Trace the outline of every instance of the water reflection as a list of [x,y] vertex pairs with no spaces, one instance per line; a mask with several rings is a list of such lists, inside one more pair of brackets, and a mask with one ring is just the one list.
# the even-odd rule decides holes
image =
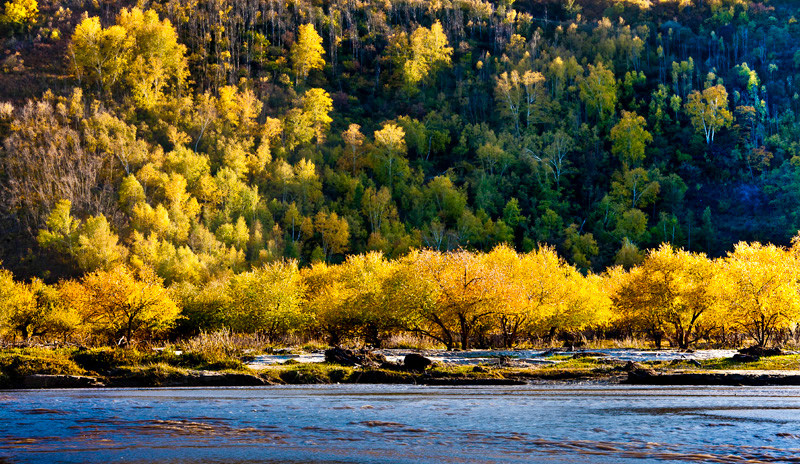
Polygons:
[[637,387],[609,385],[541,385],[521,387],[465,388],[349,385],[331,386],[199,389],[86,390],[0,392],[0,461],[41,463],[160,462],[196,463],[385,462],[411,463],[536,462],[568,463],[663,462],[798,462],[800,448],[800,387],[724,388]]

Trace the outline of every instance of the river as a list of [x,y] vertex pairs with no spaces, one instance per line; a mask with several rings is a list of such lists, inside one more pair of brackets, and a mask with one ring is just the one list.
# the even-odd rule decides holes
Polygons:
[[0,391],[0,463],[230,463],[438,463],[535,462],[552,463],[715,462],[719,463],[800,462],[800,387],[642,387],[596,384],[546,384],[515,387],[458,388],[386,385],[343,385],[200,389],[127,389]]

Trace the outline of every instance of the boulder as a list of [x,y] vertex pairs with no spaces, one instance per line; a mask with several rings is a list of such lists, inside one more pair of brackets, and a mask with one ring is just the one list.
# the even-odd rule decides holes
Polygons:
[[756,346],[750,347],[738,350],[740,354],[758,357],[778,356],[784,354],[783,351],[778,348],[767,348]]
[[755,362],[761,359],[757,356],[755,356],[748,354],[736,353],[731,359],[736,362],[744,363]]
[[403,366],[408,370],[413,371],[417,371],[421,372],[428,368],[433,363],[430,359],[416,353],[410,353],[404,357]]
[[359,350],[355,351],[338,347],[334,347],[324,351],[325,362],[347,366],[356,366],[358,365],[376,368],[384,364],[388,364],[386,357],[382,354],[367,350]]
[[347,366],[353,366],[363,364],[364,358],[357,355],[354,351],[338,347],[336,347],[325,350],[324,355],[325,362]]

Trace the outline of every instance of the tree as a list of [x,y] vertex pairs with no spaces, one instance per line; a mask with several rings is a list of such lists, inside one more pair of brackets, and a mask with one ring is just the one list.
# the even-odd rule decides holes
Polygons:
[[297,86],[301,81],[304,83],[308,76],[311,70],[322,70],[326,62],[323,58],[325,51],[322,45],[322,39],[317,32],[313,24],[308,24],[300,25],[298,29],[298,36],[296,42],[291,46],[290,55]]
[[390,192],[393,190],[393,183],[395,172],[395,165],[397,162],[397,158],[401,157],[406,153],[405,132],[401,127],[391,123],[385,123],[382,129],[374,133],[375,142],[381,152],[382,157],[387,170],[387,179]]
[[645,129],[646,125],[645,119],[634,112],[623,111],[621,120],[611,129],[610,136],[612,143],[612,153],[619,157],[621,161],[627,165],[632,166],[639,163],[644,159],[646,145],[653,140],[652,135]]
[[376,233],[380,231],[384,221],[391,215],[396,213],[391,199],[391,195],[389,191],[386,187],[382,187],[377,191],[371,187],[366,190],[362,200],[362,210],[367,217],[370,225],[370,229],[372,233]]
[[101,93],[108,94],[120,83],[125,83],[124,88],[132,93],[135,102],[142,108],[150,108],[162,98],[164,88],[170,85],[178,91],[183,85],[188,74],[185,54],[186,48],[177,42],[177,33],[168,20],[160,21],[155,10],[142,11],[138,8],[128,9],[122,8],[115,25],[103,29],[98,18],[85,15],[74,31],[70,45],[71,56],[79,81],[86,80],[97,87]]
[[497,79],[496,86],[496,98],[501,105],[504,112],[514,123],[516,132],[519,136],[520,130],[520,117],[524,116],[525,125],[529,128],[532,123],[534,112],[534,105],[536,98],[536,86],[544,82],[545,78],[541,73],[527,70],[521,76],[517,70],[512,70],[511,73],[505,72],[500,75]]
[[9,0],[4,5],[4,11],[0,18],[0,23],[8,24],[15,32],[27,33],[38,19],[39,12],[37,0]]
[[32,337],[37,337],[59,335],[63,338],[74,331],[79,322],[74,311],[68,306],[63,304],[56,288],[47,285],[38,279],[34,279],[29,283],[15,282],[10,271],[0,269],[0,333],[7,330],[15,335],[20,334],[27,342]]
[[71,203],[67,200],[61,200],[52,211],[47,221],[47,227],[40,230],[37,239],[40,246],[73,259],[79,269],[85,272],[89,272],[99,269],[108,269],[123,260],[127,254],[127,249],[119,244],[117,235],[113,233],[107,220],[103,215],[89,217],[85,222],[73,219],[70,213]]
[[264,333],[271,342],[275,342],[278,338],[303,328],[308,321],[308,315],[301,311],[305,293],[300,273],[296,261],[279,261],[232,277],[226,289],[225,322],[233,331],[249,333]]
[[587,112],[590,116],[594,116],[596,120],[601,122],[614,114],[617,98],[617,85],[613,72],[605,67],[601,61],[596,65],[588,64],[589,75],[580,80],[579,84],[580,94],[580,98],[586,106]]
[[437,19],[430,29],[420,26],[415,29],[409,39],[405,32],[390,38],[393,42],[390,46],[408,92],[412,93],[417,91],[417,86],[422,82],[428,81],[441,69],[450,66],[453,49],[449,44],[441,24]]
[[326,214],[320,211],[316,216],[314,221],[316,230],[321,234],[325,259],[329,259],[331,255],[345,252],[348,248],[350,235],[348,222],[344,218],[340,218],[336,213]]
[[[108,202],[109,191],[101,187],[100,173],[103,160],[83,148],[80,134],[70,126],[80,124],[55,109],[67,107],[65,102],[47,100],[41,101],[29,101],[14,119],[9,135],[4,141],[4,152],[0,159],[0,171],[4,172],[0,187],[4,204],[33,236],[44,225],[50,213],[59,201],[67,199],[78,212],[85,214],[96,214],[104,210]],[[73,94],[73,103],[83,109],[83,104],[79,90]]]
[[396,262],[386,260],[380,253],[373,252],[365,254],[348,256],[344,263],[334,268],[319,266],[319,271],[326,271],[332,274],[332,280],[325,281],[324,288],[320,289],[321,300],[314,302],[316,320],[333,340],[340,340],[345,336],[356,336],[361,338],[366,345],[379,347],[389,334],[404,326],[406,314],[401,308],[389,302],[391,292],[387,292],[387,283],[394,275],[397,266]]
[[155,10],[142,11],[138,8],[127,9],[123,8],[117,19],[117,24],[123,28],[132,42],[127,60],[124,79],[129,87],[138,106],[142,108],[150,108],[163,97],[163,88],[170,86],[177,90],[182,88],[188,75],[185,46],[178,42],[178,34],[168,19],[160,20]]
[[790,327],[800,320],[800,298],[798,280],[797,246],[793,247],[792,253],[773,245],[751,244],[740,242],[725,257],[715,279],[718,300],[729,316],[731,321],[751,336],[758,346],[763,347],[769,343],[779,329]]
[[70,281],[62,285],[62,292],[68,304],[77,309],[84,323],[93,333],[106,341],[132,343],[135,339],[150,338],[173,326],[180,310],[170,297],[161,280],[150,267],[135,269],[125,266],[118,266],[108,271],[101,270],[87,274],[79,281]]
[[307,116],[313,128],[316,139],[318,145],[324,141],[326,133],[330,127],[332,119],[329,115],[333,108],[332,101],[329,94],[324,89],[314,88],[306,91],[302,98],[302,103],[303,111]]
[[630,273],[629,279],[612,296],[616,310],[622,313],[622,317],[636,326],[645,328],[653,334],[668,333],[672,345],[681,349],[686,349],[702,335],[694,329],[703,324],[707,314],[714,305],[717,297],[713,291],[712,282],[716,270],[714,263],[704,255],[673,249],[670,245],[662,244],[660,248],[649,251],[640,267]]
[[413,263],[414,271],[433,284],[430,288],[435,292],[435,305],[419,308],[423,312],[418,316],[423,323],[414,327],[415,330],[438,340],[445,344],[451,350],[458,339],[463,350],[469,349],[472,337],[481,322],[495,312],[499,301],[498,286],[501,275],[496,268],[485,265],[483,257],[463,250],[445,253],[435,251],[425,250],[416,255]]
[[360,167],[361,163],[360,157],[365,137],[361,130],[361,126],[357,124],[350,124],[347,130],[342,132],[341,136],[345,144],[345,151],[339,162],[339,166],[346,166],[352,170],[352,175],[356,177],[357,171]]
[[715,134],[720,130],[731,125],[733,118],[728,108],[728,94],[724,86],[718,85],[705,89],[703,92],[695,91],[690,94],[686,103],[685,108],[691,119],[691,121],[696,130],[703,133],[707,144],[711,144],[714,140]]

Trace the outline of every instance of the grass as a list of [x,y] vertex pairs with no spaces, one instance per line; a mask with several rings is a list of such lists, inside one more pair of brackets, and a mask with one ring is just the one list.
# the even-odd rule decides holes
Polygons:
[[[719,358],[700,361],[700,366],[685,361],[665,366],[671,369],[715,370],[800,370],[800,355],[784,355],[780,356],[763,357],[756,361],[752,362],[737,362],[730,358]],[[653,365],[653,367],[663,367],[663,365]]]

